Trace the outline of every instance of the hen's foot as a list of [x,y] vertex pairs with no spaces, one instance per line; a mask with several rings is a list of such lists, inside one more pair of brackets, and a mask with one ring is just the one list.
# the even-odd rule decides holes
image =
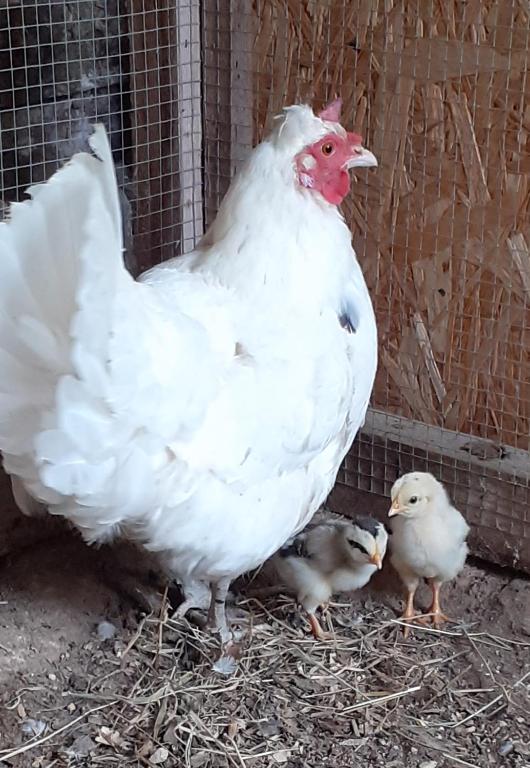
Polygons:
[[185,595],[185,599],[178,607],[172,615],[171,619],[178,620],[184,618],[189,611],[194,610],[205,610],[209,608],[211,603],[211,593],[208,585],[201,582],[195,582],[192,584],[183,586],[183,590]]

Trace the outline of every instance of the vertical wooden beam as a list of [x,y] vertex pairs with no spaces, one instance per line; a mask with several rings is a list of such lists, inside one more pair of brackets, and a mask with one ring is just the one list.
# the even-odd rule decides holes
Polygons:
[[178,204],[179,200],[178,145],[175,139],[177,70],[176,63],[176,8],[172,0],[157,0],[156,4],[147,0],[129,0],[131,108],[131,121],[136,207],[134,220],[135,250],[140,271],[174,255],[180,241]]
[[176,0],[176,14],[178,49],[178,134],[181,234],[181,242],[180,253],[186,253],[193,248],[203,232],[203,203],[202,148],[201,27],[200,0]]
[[253,88],[252,65],[253,32],[255,19],[251,4],[240,0],[203,0],[203,89],[205,196],[205,225],[209,225],[215,216],[233,175],[246,156],[252,144],[252,120]]
[[202,176],[202,113],[200,0],[129,0],[131,64],[131,122],[134,159],[134,179],[136,187],[135,248],[140,270],[193,248],[203,229]]
[[246,158],[252,145],[253,133],[253,82],[252,71],[253,23],[255,18],[252,8],[252,4],[245,0],[231,0],[230,5],[231,18],[230,45],[231,107],[230,111],[231,131],[230,153],[231,175],[235,173]]

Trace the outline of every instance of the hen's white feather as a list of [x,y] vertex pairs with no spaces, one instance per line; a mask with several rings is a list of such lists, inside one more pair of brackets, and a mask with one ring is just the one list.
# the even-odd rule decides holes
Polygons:
[[[294,184],[293,153],[331,129],[304,106],[287,111],[269,139],[257,148],[227,194],[214,224],[194,253],[156,267],[136,283],[123,266],[119,200],[110,150],[103,127],[97,127],[90,143],[96,155],[78,154],[45,184],[30,189],[31,200],[13,206],[10,220],[0,225],[0,444],[6,470],[14,476],[18,504],[27,513],[34,510],[34,500],[74,522],[88,542],[101,541],[120,533],[166,555],[173,571],[183,581],[233,577],[263,562],[308,521],[330,491],[339,466],[365,416],[376,368],[376,328],[370,299],[350,242],[350,234],[338,210]],[[354,313],[357,332],[348,334],[337,320],[345,308]]]

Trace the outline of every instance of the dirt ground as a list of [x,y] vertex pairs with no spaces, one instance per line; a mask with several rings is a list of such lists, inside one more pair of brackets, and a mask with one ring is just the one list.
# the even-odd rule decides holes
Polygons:
[[232,677],[223,677],[211,669],[219,648],[215,639],[187,622],[172,622],[162,595],[154,612],[144,613],[138,605],[150,566],[127,549],[88,549],[71,533],[62,534],[2,560],[0,574],[0,766],[43,768],[74,766],[203,766],[312,768],[316,766],[373,766],[421,768],[452,766],[530,768],[530,583],[511,574],[487,572],[471,564],[445,594],[445,611],[460,621],[441,633],[424,627],[405,640],[395,618],[400,607],[399,584],[388,565],[368,589],[332,607],[333,641],[315,644],[290,599],[283,596],[252,597],[256,583],[235,590],[238,610],[243,611],[247,634],[238,669]]

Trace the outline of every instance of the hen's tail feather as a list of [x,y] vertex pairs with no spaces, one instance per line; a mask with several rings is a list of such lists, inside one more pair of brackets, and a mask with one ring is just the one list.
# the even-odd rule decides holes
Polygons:
[[21,489],[40,503],[71,520],[90,542],[109,538],[125,524],[138,527],[140,517],[189,497],[199,480],[171,448],[200,426],[218,382],[217,359],[212,355],[209,337],[204,325],[176,308],[172,297],[163,297],[150,285],[135,282],[123,265],[120,205],[111,153],[103,127],[97,127],[90,143],[97,156],[80,153],[46,183],[30,190],[31,200],[14,206],[10,220],[0,225],[0,443],[5,469],[17,479],[15,491],[22,510],[33,514],[34,508]]
[[[96,156],[85,153],[77,154],[47,182],[29,189],[30,200],[12,205],[8,220],[0,224],[0,444],[6,469],[22,478],[26,487],[47,503],[57,501],[57,493],[42,486],[35,459],[36,437],[42,443],[47,430],[54,427],[56,399],[75,401],[75,386],[86,389],[75,377],[78,373],[95,395],[104,395],[106,376],[101,360],[106,360],[112,309],[111,298],[123,282],[133,280],[123,269],[120,207],[112,157],[104,127],[99,124],[89,142]],[[61,412],[65,421],[76,416],[66,406]],[[16,496],[22,501],[21,482],[17,481]],[[23,511],[30,512],[30,505],[22,503]],[[77,420],[78,434],[84,433]]]

